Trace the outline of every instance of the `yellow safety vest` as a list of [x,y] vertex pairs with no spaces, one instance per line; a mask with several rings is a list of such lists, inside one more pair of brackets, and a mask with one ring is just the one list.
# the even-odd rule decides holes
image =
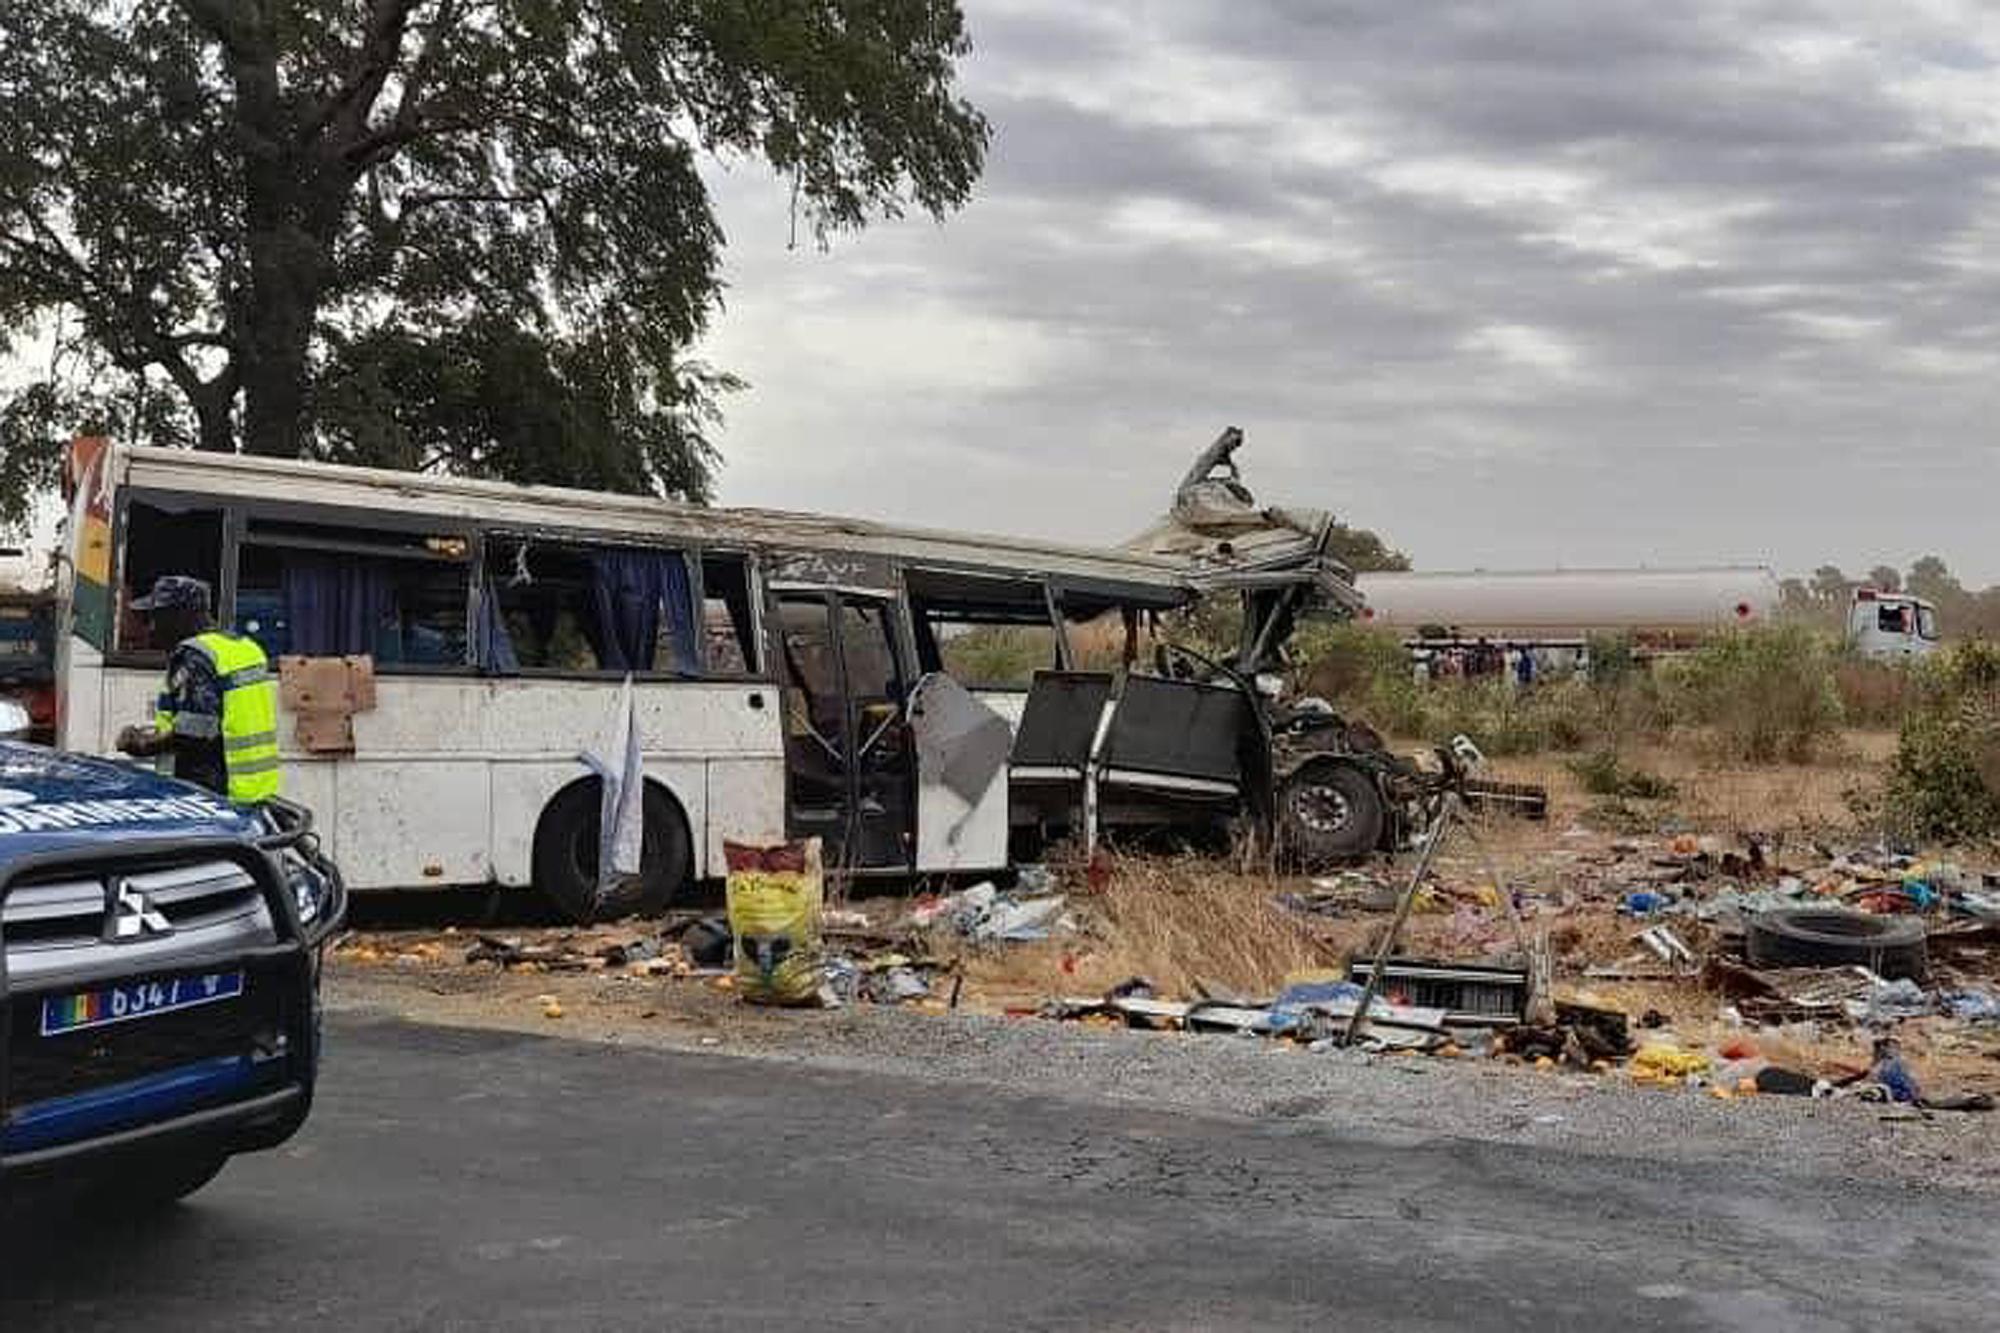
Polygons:
[[277,689],[266,654],[255,640],[219,631],[208,631],[186,640],[182,646],[194,649],[207,659],[218,676],[222,694],[221,718],[176,715],[171,708],[171,695],[161,695],[154,721],[159,732],[201,739],[220,737],[227,779],[227,798],[246,805],[261,802],[281,794],[282,778],[277,723]]

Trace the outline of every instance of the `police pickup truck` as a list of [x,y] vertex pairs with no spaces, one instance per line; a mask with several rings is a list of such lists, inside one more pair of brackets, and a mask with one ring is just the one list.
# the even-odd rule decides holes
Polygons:
[[[274,1147],[301,1127],[312,1101],[319,1050],[318,982],[324,943],[338,924],[346,903],[338,872],[320,852],[304,809],[280,802],[250,810],[140,768],[0,739],[0,1205],[12,1212],[50,1187],[129,1210],[172,1201],[206,1185],[232,1154]],[[27,722],[16,705],[0,701],[0,736]]]

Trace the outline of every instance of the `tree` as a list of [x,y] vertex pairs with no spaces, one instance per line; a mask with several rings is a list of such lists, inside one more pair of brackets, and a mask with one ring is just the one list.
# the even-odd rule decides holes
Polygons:
[[1894,593],[1900,591],[1902,582],[1901,574],[1893,566],[1879,565],[1870,570],[1868,577],[1869,584],[1881,592]]
[[1406,571],[1412,568],[1410,557],[1388,545],[1375,531],[1335,522],[1328,545],[1330,553],[1357,573],[1387,571]]
[[1809,588],[1814,597],[1823,607],[1845,605],[1854,585],[1838,567],[1828,564],[1817,568],[1812,575]]
[[1918,559],[1911,566],[1905,587],[1911,594],[1935,603],[1945,603],[1963,596],[1965,591],[1957,579],[1951,575],[1943,559],[1933,554]]
[[[10,0],[0,25],[0,329],[35,329],[56,348],[46,374],[0,411],[6,475],[46,474],[50,425],[83,410],[113,428],[202,447],[443,466],[706,496],[712,457],[703,431],[730,379],[686,358],[718,303],[721,235],[698,169],[702,156],[760,157],[789,181],[797,205],[820,238],[914,206],[938,217],[965,203],[982,165],[988,125],[952,86],[968,37],[955,0]],[[511,385],[533,428],[478,410],[476,385]]]

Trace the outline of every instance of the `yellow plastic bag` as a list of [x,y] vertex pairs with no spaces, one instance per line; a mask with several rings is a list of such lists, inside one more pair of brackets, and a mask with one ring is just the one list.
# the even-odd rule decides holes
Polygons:
[[1691,1074],[1707,1073],[1712,1065],[1707,1055],[1663,1043],[1644,1046],[1632,1057],[1631,1068],[1635,1076],[1662,1079],[1679,1079]]
[[746,1002],[781,1005],[809,1005],[819,1000],[822,984],[821,922],[823,893],[820,840],[759,846],[725,842],[727,915],[733,938],[737,989]]

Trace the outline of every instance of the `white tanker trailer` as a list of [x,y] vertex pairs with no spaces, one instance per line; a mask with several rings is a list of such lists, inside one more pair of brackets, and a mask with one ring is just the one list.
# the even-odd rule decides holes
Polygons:
[[1367,601],[1362,621],[1419,637],[1436,630],[1448,636],[1528,641],[1580,639],[1593,633],[1626,632],[1640,638],[1680,639],[1698,637],[1719,628],[1768,621],[1776,616],[1780,599],[1779,581],[1770,569],[1761,566],[1649,569],[1365,573],[1355,580]]
[[[1357,615],[1362,623],[1398,631],[1415,650],[1498,644],[1580,654],[1591,634],[1628,634],[1644,655],[1681,651],[1720,629],[1768,623],[1777,617],[1782,594],[1778,577],[1765,566],[1718,566],[1675,569],[1640,568],[1593,570],[1404,572],[1364,573],[1355,581],[1367,604]],[[1862,655],[1889,660],[1921,656],[1936,645],[1935,610],[1920,598],[1862,589],[1855,594],[1846,632]]]

